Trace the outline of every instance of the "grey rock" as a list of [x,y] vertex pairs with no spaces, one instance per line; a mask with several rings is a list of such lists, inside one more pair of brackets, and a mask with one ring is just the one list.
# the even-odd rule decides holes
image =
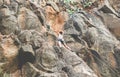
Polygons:
[[[105,25],[116,38],[119,39],[119,35],[120,37],[119,32],[119,23],[120,19],[115,16],[116,15],[110,14],[101,13],[101,16]],[[108,20],[110,21],[107,21]],[[111,22],[112,22],[112,23],[111,24]]]
[[63,67],[62,70],[66,72],[68,76],[69,77],[80,77],[80,76],[76,74],[72,67],[73,66],[65,66],[67,67]]
[[31,39],[32,33],[28,30],[23,31],[25,30],[21,31],[21,32],[18,36],[19,40],[23,43],[27,43],[31,42]]
[[100,7],[99,10],[103,11],[105,13],[111,13],[116,15],[117,16],[118,16],[117,12],[111,7],[109,1],[107,0],[105,0],[104,4],[102,4],[104,5]]
[[[75,22],[71,19],[67,21],[64,28],[65,32],[65,34],[70,34],[79,35],[81,30],[80,29],[78,25],[75,23],[77,22]],[[77,31],[76,29],[77,27]],[[74,25],[75,24],[77,25]]]
[[3,0],[0,0],[0,7],[3,3]]
[[3,8],[0,8],[0,13],[3,18],[6,17],[8,17],[15,14],[13,11],[11,11],[7,5],[2,5],[4,6],[0,6]]
[[[67,50],[66,51],[63,47],[62,50],[63,51],[65,51],[61,53],[63,53],[63,60],[65,61],[66,65],[68,65],[69,66],[70,64],[70,68],[72,68],[74,68],[67,71],[72,71],[67,73],[74,74],[72,75],[79,74],[75,76],[78,77],[81,75],[80,73],[86,74],[90,76],[91,77],[97,77],[97,75],[95,75],[93,71],[88,67],[84,61],[73,52],[71,52]],[[83,70],[84,72],[85,73],[82,72]],[[71,75],[70,77],[72,77]],[[71,67],[71,66],[72,66],[73,67]],[[68,67],[68,69],[69,69],[69,68]],[[72,72],[74,73],[71,73]]]
[[91,48],[93,46],[95,46],[95,44],[97,41],[96,37],[98,37],[98,33],[96,29],[97,28],[92,27],[90,28],[89,28],[85,35],[87,36],[84,37],[85,41],[87,41],[88,46]]
[[[53,52],[52,51],[54,50],[46,49],[45,50],[42,54],[41,57],[41,62],[43,66],[48,67],[52,67],[56,66],[57,58]],[[50,53],[47,53],[48,52]]]
[[4,34],[16,33],[19,29],[18,23],[17,22],[17,18],[15,16],[11,15],[8,17],[4,18],[3,17],[0,25],[1,29],[0,27],[1,31],[0,31],[3,35]]
[[45,42],[45,38],[42,37],[44,36],[40,33],[34,30],[23,30],[23,32],[22,30],[18,36],[18,40],[19,39],[21,43],[22,41],[22,44],[28,44],[32,45],[33,49],[35,49],[35,50],[41,47],[43,42]]
[[[93,15],[89,14],[88,18],[86,18],[86,16],[81,13],[76,13],[78,14],[74,14],[72,17],[73,20],[76,21],[79,27],[80,28],[75,29],[77,28],[73,28],[76,30],[77,30],[77,31],[82,33],[81,38],[82,39],[86,41],[89,49],[90,48],[91,48],[95,50],[99,51],[99,53],[103,60],[102,63],[101,61],[97,63],[99,68],[101,68],[101,69],[97,71],[101,71],[104,75],[105,77],[109,76],[113,76],[112,74],[115,73],[116,70],[113,70],[109,69],[113,66],[107,66],[106,67],[106,63],[110,63],[108,64],[107,65],[109,65],[111,63],[109,59],[110,59],[110,57],[107,56],[111,54],[111,56],[113,52],[114,54],[114,46],[120,42],[112,35],[108,29],[106,29],[105,25],[103,23],[100,19]],[[74,58],[72,59],[71,58],[71,57],[66,60],[65,57],[66,57],[70,54],[67,53],[67,56],[63,57],[65,58],[63,59],[67,61],[65,62],[69,64],[74,63]],[[104,65],[99,66],[99,63],[101,63],[105,64],[105,67]],[[88,22],[93,25],[94,26],[89,26]],[[69,29],[70,28],[66,28],[66,24],[65,26],[65,30]],[[76,61],[77,59],[76,57],[75,60],[75,62],[79,62],[80,61]],[[66,35],[66,37],[72,36],[70,35]],[[89,59],[90,61],[90,58],[87,54],[86,57],[87,55]],[[92,66],[91,65],[91,63],[90,65],[88,61],[88,65]],[[115,57],[114,57],[111,59],[115,59]],[[79,65],[75,67],[80,67]],[[105,72],[102,71],[105,69]],[[105,53],[106,55],[106,56],[104,55]],[[70,40],[69,38],[68,41]],[[61,50],[64,51],[66,50]],[[72,56],[73,58],[73,53]],[[93,54],[92,56],[94,57]],[[76,33],[75,35],[77,35]],[[74,41],[76,41],[75,39]],[[71,59],[72,61],[71,63]],[[95,67],[94,69],[96,69]],[[90,19],[92,20],[89,20]],[[78,30],[79,29],[81,30]],[[84,38],[85,37],[87,38]],[[95,58],[96,60],[96,57]],[[82,63],[81,64],[82,66]],[[114,76],[115,77],[116,75]]]
[[[36,67],[37,65],[38,69],[43,68],[40,70],[46,71],[44,72],[49,72],[53,73],[53,72],[57,71],[57,65],[56,65],[58,61],[58,59],[55,53],[54,49],[50,48],[52,47],[46,46],[48,44],[43,44],[45,45],[41,47],[36,53],[36,59],[37,57],[36,63],[37,61]],[[40,50],[41,49],[43,50]],[[48,52],[49,52],[49,53],[48,54]]]
[[41,30],[42,25],[39,20],[37,16],[30,10],[24,7],[20,9],[20,14],[18,16],[18,24],[19,24],[21,29],[26,30],[36,30],[40,32]]
[[55,11],[60,12],[60,11],[57,5],[55,5],[57,4],[51,1],[49,1],[45,4],[51,5]]

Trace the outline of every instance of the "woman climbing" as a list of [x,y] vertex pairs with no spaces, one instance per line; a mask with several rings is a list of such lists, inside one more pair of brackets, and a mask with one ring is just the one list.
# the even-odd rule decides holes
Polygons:
[[63,46],[69,50],[70,50],[72,49],[68,47],[65,42],[63,36],[63,31],[60,31],[58,35],[58,38],[57,39],[59,47],[62,47]]

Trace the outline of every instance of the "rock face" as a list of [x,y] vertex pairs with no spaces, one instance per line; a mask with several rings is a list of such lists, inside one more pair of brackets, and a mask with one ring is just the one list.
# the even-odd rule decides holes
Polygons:
[[0,39],[1,40],[0,44],[1,42],[0,47],[0,55],[1,55],[0,59],[1,73],[0,77],[1,76],[5,75],[2,73],[4,71],[8,73],[10,72],[8,71],[15,72],[17,69],[18,61],[16,57],[17,57],[19,48],[18,45],[15,44],[15,39],[11,38],[14,36],[12,35],[8,36],[4,36],[0,35],[1,36]]
[[22,8],[20,8],[20,15],[18,15],[18,21],[20,28],[26,30],[27,29],[28,30],[32,29],[40,31],[41,29],[42,24],[40,22],[37,16],[30,10],[24,7]]
[[118,10],[119,12],[119,7],[118,7],[120,3],[119,1],[115,0],[114,1],[110,0],[105,0],[103,4],[102,3],[102,7],[101,5],[98,10],[99,10],[100,13],[99,14],[100,17],[104,23],[113,35],[117,37],[118,40],[120,36],[119,33],[119,14]]
[[[117,7],[119,3],[115,4],[117,0],[111,0],[109,3],[109,0],[90,0],[93,4],[97,3],[98,7],[93,8],[92,6],[88,9],[85,8],[80,10],[75,11],[73,14],[69,15],[67,9],[68,11],[67,5],[74,7],[83,6],[78,2],[82,0],[74,0],[74,2],[70,4],[57,0],[45,1],[47,0],[26,0],[28,1],[20,0],[0,0],[0,77],[120,77],[120,54],[119,56],[120,49],[119,44],[120,46],[119,37],[120,37],[119,30],[119,12],[115,9],[120,9],[119,7],[115,8],[114,3]],[[59,47],[57,39],[57,35],[60,31],[64,31],[64,38],[66,45],[72,49],[70,51],[65,47]],[[59,2],[65,4],[65,6],[60,6]]]

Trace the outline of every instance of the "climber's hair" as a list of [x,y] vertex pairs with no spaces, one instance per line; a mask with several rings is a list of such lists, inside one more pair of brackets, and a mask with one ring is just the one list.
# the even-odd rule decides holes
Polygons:
[[63,34],[63,32],[61,31],[58,33]]

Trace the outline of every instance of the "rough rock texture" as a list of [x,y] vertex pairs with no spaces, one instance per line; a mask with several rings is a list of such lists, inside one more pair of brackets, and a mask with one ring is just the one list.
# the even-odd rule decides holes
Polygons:
[[[119,39],[120,35],[119,26],[120,25],[119,12],[116,10],[120,9],[117,0],[90,0],[93,4],[98,6],[89,6],[91,7],[81,9],[82,6],[80,2],[81,0],[73,0],[74,2],[70,4],[65,3],[61,0],[53,0],[49,1],[43,0],[0,0],[0,77],[119,77],[120,75],[120,44]],[[71,49],[71,51],[64,47],[59,47],[57,41],[57,36],[60,31],[64,31],[64,39],[66,43]],[[67,5],[74,8],[80,6],[77,11],[75,9],[73,14],[69,14],[67,10],[68,10]],[[61,6],[62,3],[65,6]]]
[[[120,17],[119,12],[120,7],[118,7],[120,3],[119,1],[115,0],[105,0],[103,4],[101,4],[103,5],[99,7],[98,11],[95,11],[97,15],[101,18],[104,23],[113,35],[117,37],[118,40],[120,36],[119,33],[119,15]],[[99,11],[99,15],[98,13]]]

